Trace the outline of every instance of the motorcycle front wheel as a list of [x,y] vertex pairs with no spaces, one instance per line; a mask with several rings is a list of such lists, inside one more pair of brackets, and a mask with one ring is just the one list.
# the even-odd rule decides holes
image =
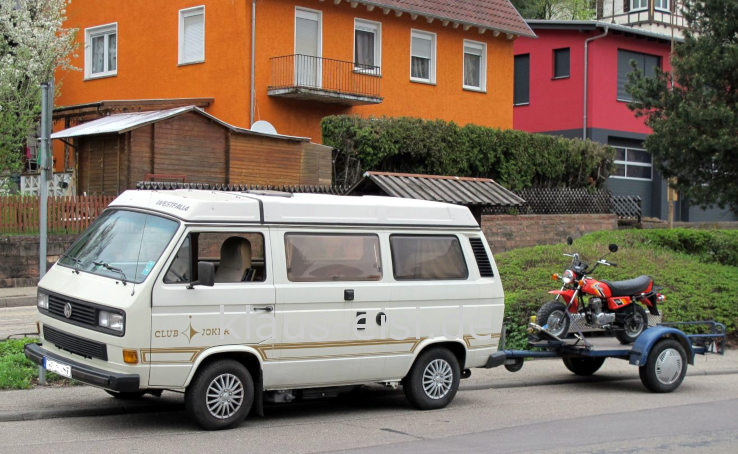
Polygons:
[[565,337],[568,332],[570,321],[566,307],[562,302],[556,301],[549,301],[542,306],[538,311],[536,317],[537,323],[553,335],[560,338]]
[[623,330],[616,332],[617,339],[623,344],[632,344],[640,334],[648,328],[648,318],[644,309],[639,305],[633,303],[632,308],[628,307],[622,310],[626,315],[623,320]]

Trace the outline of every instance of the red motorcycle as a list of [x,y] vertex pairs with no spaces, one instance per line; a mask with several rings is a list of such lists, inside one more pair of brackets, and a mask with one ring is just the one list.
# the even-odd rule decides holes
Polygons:
[[[658,303],[663,302],[665,297],[654,289],[653,281],[649,276],[643,275],[636,278],[622,281],[599,281],[589,276],[599,265],[612,266],[618,265],[604,259],[607,255],[600,258],[590,269],[588,264],[581,260],[578,253],[563,254],[572,258],[571,266],[561,276],[554,274],[553,279],[563,281],[562,289],[548,292],[556,295],[555,299],[544,304],[537,313],[537,323],[553,335],[562,338],[567,335],[572,325],[582,328],[598,328],[613,332],[621,343],[630,345],[648,326],[648,317],[643,307],[638,302],[646,306],[651,314],[659,316]],[[617,244],[609,244],[609,251],[613,253],[618,250]],[[570,236],[566,242],[571,246],[574,242]]]

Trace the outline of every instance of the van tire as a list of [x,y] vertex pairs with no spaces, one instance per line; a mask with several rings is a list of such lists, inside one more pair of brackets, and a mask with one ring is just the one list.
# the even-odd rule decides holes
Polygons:
[[409,402],[418,409],[423,410],[439,409],[448,405],[453,399],[459,387],[460,375],[460,368],[458,360],[454,354],[445,348],[432,348],[423,352],[416,360],[410,372],[403,381],[403,390]]
[[[251,408],[254,398],[254,384],[250,373],[244,365],[234,360],[227,359],[217,361],[209,364],[199,371],[185,392],[185,406],[188,414],[203,428],[209,430],[217,430],[230,428],[240,423],[246,416]],[[213,397],[217,397],[219,392],[224,401],[213,401]],[[208,404],[208,395],[212,396]]]

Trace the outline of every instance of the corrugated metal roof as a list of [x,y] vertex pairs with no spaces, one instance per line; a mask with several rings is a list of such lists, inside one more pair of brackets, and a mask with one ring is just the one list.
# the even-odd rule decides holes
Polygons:
[[363,179],[347,192],[348,194],[367,193],[372,193],[372,184],[389,196],[451,203],[469,206],[519,206],[524,204],[525,200],[500,185],[491,179],[448,176],[442,176],[381,172],[366,172]]
[[417,14],[436,19],[451,21],[472,26],[486,28],[516,35],[531,37],[536,36],[509,0],[357,0],[358,3],[405,12],[412,14]]
[[50,139],[57,139],[104,134],[121,134],[140,127],[163,120],[188,112],[195,112],[237,133],[261,136],[296,141],[308,141],[309,138],[276,134],[261,133],[233,126],[209,114],[196,106],[185,106],[171,109],[141,112],[114,114],[81,124],[52,134]]

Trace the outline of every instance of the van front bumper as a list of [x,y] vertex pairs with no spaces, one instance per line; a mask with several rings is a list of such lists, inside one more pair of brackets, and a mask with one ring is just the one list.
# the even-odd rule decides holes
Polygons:
[[71,366],[71,372],[72,378],[90,385],[114,391],[123,392],[133,392],[139,390],[140,377],[136,374],[123,374],[115,373],[92,367],[64,358],[49,352],[42,347],[41,344],[32,343],[26,345],[24,351],[26,357],[38,365],[43,366],[44,357],[66,364]]

